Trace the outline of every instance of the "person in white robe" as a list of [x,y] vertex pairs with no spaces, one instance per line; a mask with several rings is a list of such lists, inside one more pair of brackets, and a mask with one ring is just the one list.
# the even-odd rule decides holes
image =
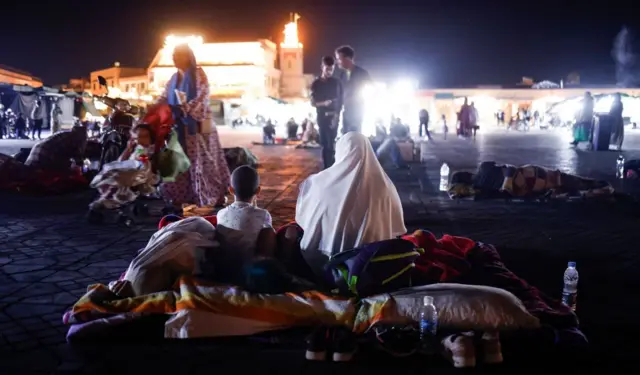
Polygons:
[[336,146],[335,163],[329,168],[311,176],[301,184],[296,209],[296,222],[304,231],[300,244],[302,256],[316,274],[320,274],[329,257],[338,253],[378,241],[392,239],[406,233],[401,202],[397,190],[379,163],[368,139],[358,132],[349,132],[340,138]]

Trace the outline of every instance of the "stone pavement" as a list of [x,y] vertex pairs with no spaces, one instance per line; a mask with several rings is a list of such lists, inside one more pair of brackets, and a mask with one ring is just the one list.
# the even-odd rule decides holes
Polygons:
[[[604,360],[627,361],[634,347],[621,345],[628,335],[638,337],[640,329],[631,313],[638,310],[636,299],[618,295],[620,287],[631,293],[639,287],[640,258],[633,249],[640,240],[636,207],[604,207],[573,203],[559,204],[540,204],[493,202],[452,202],[437,191],[439,165],[444,160],[454,169],[473,169],[481,159],[519,164],[536,163],[592,175],[608,174],[614,167],[616,153],[591,153],[567,149],[565,141],[552,134],[481,134],[475,143],[456,139],[437,140],[428,146],[426,167],[414,164],[410,171],[389,171],[403,201],[408,228],[427,228],[438,234],[447,233],[461,235],[496,244],[508,266],[531,283],[556,296],[561,292],[562,274],[568,260],[577,261],[580,274],[580,294],[578,312],[583,328]],[[82,219],[91,197],[88,193],[60,197],[38,198],[0,195],[0,374],[64,373],[140,373],[160,370],[180,374],[219,371],[218,364],[238,371],[242,368],[263,372],[309,372],[300,352],[282,354],[277,351],[243,346],[243,363],[229,361],[237,353],[225,346],[203,343],[180,345],[138,345],[125,343],[100,345],[90,357],[65,343],[66,328],[61,323],[62,313],[93,283],[105,283],[118,277],[138,250],[143,247],[154,230],[154,220],[127,228],[113,225],[91,226]],[[319,167],[317,152],[275,146],[254,149],[265,165],[262,172],[263,190],[260,205],[270,210],[277,225],[293,218],[298,183]],[[639,155],[633,137],[628,137],[628,156]],[[140,363],[135,366],[129,363],[135,359]]]

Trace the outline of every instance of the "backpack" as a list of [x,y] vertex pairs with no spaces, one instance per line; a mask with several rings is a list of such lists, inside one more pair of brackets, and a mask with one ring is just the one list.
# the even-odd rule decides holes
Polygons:
[[388,292],[412,286],[411,278],[412,270],[415,266],[415,260],[422,254],[422,249],[417,248],[412,242],[402,239],[392,239],[368,244],[358,248],[339,253],[331,257],[324,269],[329,282],[340,294],[357,296],[361,298],[376,294]]

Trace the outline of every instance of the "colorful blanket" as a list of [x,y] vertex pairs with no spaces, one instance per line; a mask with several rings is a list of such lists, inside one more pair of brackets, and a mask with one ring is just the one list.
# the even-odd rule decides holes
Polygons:
[[592,198],[597,197],[609,197],[613,195],[614,190],[610,183],[565,173],[536,165],[525,165],[518,167],[511,165],[498,165],[494,162],[483,162],[475,173],[457,172],[453,174],[449,189],[449,194],[452,199],[472,197],[481,198],[502,198],[506,197],[525,198],[535,198],[544,197],[558,199],[566,199],[572,197]]
[[[270,295],[251,294],[237,287],[213,284],[188,276],[182,276],[176,282],[172,290],[131,298],[124,298],[111,291],[107,286],[99,284],[90,286],[87,292],[64,316],[64,323],[73,325],[68,334],[68,340],[89,335],[101,330],[148,315],[167,314],[171,316],[165,327],[165,337],[180,338],[243,335],[248,335],[281,329],[322,324],[347,326],[360,334],[384,317],[385,309],[359,303],[355,300],[326,294],[316,291]],[[405,237],[426,250],[416,266],[416,281],[423,285],[441,282],[453,282],[497,287],[508,291],[522,301],[527,310],[544,324],[559,330],[577,330],[578,323],[575,315],[566,306],[546,296],[537,289],[515,275],[505,267],[494,247],[461,237],[447,236],[437,239],[428,231],[420,231]],[[378,302],[385,302],[389,295],[376,296]]]

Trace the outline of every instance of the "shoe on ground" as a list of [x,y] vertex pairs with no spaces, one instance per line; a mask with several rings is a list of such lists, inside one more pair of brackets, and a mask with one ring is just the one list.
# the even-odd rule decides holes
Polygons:
[[455,334],[447,336],[441,341],[443,348],[443,356],[451,362],[455,368],[470,368],[476,366],[476,361],[475,348],[473,340],[473,333],[464,333],[460,334]]
[[305,355],[305,359],[312,361],[322,361],[326,360],[328,343],[329,341],[329,332],[328,328],[320,326],[313,330],[311,334],[307,337],[306,341],[307,347]]
[[503,358],[499,336],[498,332],[485,332],[482,336],[481,341],[483,356],[484,363],[489,364],[498,364],[503,362]]
[[338,327],[332,330],[331,345],[333,352],[332,358],[334,362],[347,362],[352,360],[357,350],[357,344],[355,334],[346,328]]

